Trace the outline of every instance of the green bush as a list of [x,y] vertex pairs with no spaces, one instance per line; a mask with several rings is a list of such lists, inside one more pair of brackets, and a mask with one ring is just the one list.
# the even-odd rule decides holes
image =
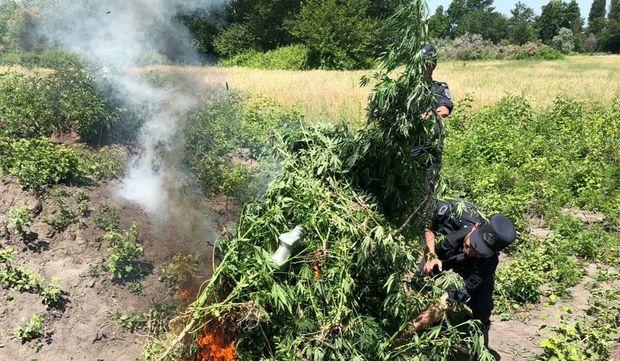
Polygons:
[[92,143],[99,143],[112,133],[112,129],[123,117],[128,116],[126,110],[122,108],[111,85],[104,82],[98,84],[85,68],[61,68],[49,74],[33,73],[26,74],[11,72],[0,74],[0,135],[19,137],[28,137],[49,135],[53,132],[64,132],[75,131],[83,139]]
[[204,190],[210,194],[223,194],[236,196],[242,199],[257,193],[257,189],[265,182],[260,172],[265,169],[256,161],[266,156],[274,129],[284,129],[298,127],[302,117],[297,113],[283,108],[267,98],[249,98],[233,93],[229,93],[197,110],[189,116],[186,130],[184,164],[188,167]]
[[617,205],[620,198],[620,190],[614,180],[620,169],[620,154],[617,150],[620,134],[616,131],[620,125],[620,114],[611,106],[586,105],[560,96],[548,110],[534,112],[526,100],[519,97],[507,97],[494,106],[473,111],[457,112],[448,124],[443,174],[448,184],[447,193],[451,197],[459,196],[467,198],[482,206],[488,213],[499,212],[506,214],[516,221],[519,228],[525,229],[525,215],[529,213],[545,214],[549,219],[555,217],[561,208],[573,206],[605,212],[612,224],[617,224]]
[[275,50],[263,52],[252,50],[236,55],[229,59],[221,60],[218,64],[225,67],[245,67],[263,69],[301,70],[309,68],[309,51],[307,47],[303,45],[291,45],[289,46],[281,47]]
[[13,50],[0,53],[0,64],[4,65],[13,66],[17,65],[29,68],[43,68],[52,69],[75,68],[84,67],[84,61],[80,56],[57,49],[49,49],[41,52],[32,52],[21,50]]
[[0,137],[0,171],[5,174],[10,174],[18,177],[23,186],[29,188],[38,188],[46,184],[53,184],[61,182],[68,182],[80,180],[84,174],[79,166],[79,153],[65,146],[53,144],[49,138],[24,139],[14,140],[4,137]]

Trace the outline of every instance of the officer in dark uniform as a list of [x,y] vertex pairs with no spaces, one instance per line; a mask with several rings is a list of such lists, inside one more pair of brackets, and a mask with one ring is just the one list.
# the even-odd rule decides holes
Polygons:
[[[496,214],[487,219],[483,217],[476,207],[469,203],[457,200],[440,203],[432,215],[429,227],[425,229],[425,243],[427,247],[427,252],[425,258],[421,264],[421,270],[424,274],[433,275],[446,270],[451,269],[462,277],[466,286],[462,289],[453,289],[448,292],[450,300],[466,303],[472,311],[474,318],[480,320],[484,327],[485,345],[488,346],[488,335],[490,324],[490,318],[493,307],[493,293],[495,277],[495,273],[499,260],[498,254],[503,249],[514,242],[516,238],[516,231],[512,222],[505,216]],[[437,320],[426,320],[430,325]]]
[[435,98],[435,109],[439,115],[444,118],[451,114],[454,106],[450,96],[449,88],[447,83],[433,80],[433,73],[437,65],[437,52],[435,47],[429,43],[423,46],[422,52],[425,65],[425,71],[426,75],[431,81],[431,90]]
[[[449,88],[447,83],[433,80],[433,73],[437,65],[437,52],[434,46],[430,44],[425,44],[422,49],[422,53],[424,62],[424,67],[425,73],[430,83],[430,89],[434,97],[434,109],[438,115],[444,118],[448,116],[452,113],[454,106],[450,96]],[[419,158],[428,153],[434,154],[432,145],[428,144],[416,144],[411,146],[411,155],[415,158]],[[429,112],[421,115],[421,118],[425,120],[431,119],[435,115],[431,112]],[[434,159],[432,163],[437,162]]]

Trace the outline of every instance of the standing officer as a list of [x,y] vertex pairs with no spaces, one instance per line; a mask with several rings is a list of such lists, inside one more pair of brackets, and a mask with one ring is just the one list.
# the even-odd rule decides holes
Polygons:
[[[485,346],[488,346],[488,336],[490,324],[490,318],[493,307],[493,293],[495,277],[495,273],[499,260],[498,254],[503,249],[514,242],[516,238],[516,231],[512,222],[506,217],[500,214],[496,214],[487,219],[482,216],[475,206],[464,201],[455,200],[440,203],[432,216],[430,226],[426,228],[424,236],[427,252],[420,265],[422,273],[430,276],[446,270],[451,269],[463,278],[465,287],[461,289],[454,288],[448,291],[448,298],[453,301],[466,303],[472,311],[473,318],[482,321]],[[435,308],[426,311],[413,322],[413,329],[417,331],[433,324],[444,314]]]
[[433,80],[433,73],[437,65],[437,52],[435,47],[430,44],[425,44],[422,49],[426,76],[431,82],[431,90],[434,95],[435,105],[434,103],[435,109],[440,116],[444,118],[451,114],[453,110],[453,103],[450,96],[449,88],[447,83]]
[[[454,106],[450,96],[449,88],[447,83],[433,80],[433,73],[437,65],[437,52],[435,47],[431,44],[427,44],[422,47],[422,52],[424,64],[424,70],[432,93],[434,98],[434,102],[433,106],[438,115],[444,118],[451,114]],[[433,160],[431,166],[437,162],[432,145],[428,144],[420,144],[411,146],[411,155],[415,158],[420,158],[426,154],[429,153],[433,155]],[[424,120],[433,119],[434,115],[432,112],[428,112],[420,116]]]

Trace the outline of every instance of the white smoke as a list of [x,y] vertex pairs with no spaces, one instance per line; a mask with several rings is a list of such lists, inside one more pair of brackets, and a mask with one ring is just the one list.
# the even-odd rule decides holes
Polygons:
[[[195,61],[199,58],[192,47],[190,33],[178,20],[179,14],[196,10],[214,11],[223,7],[228,1],[185,0],[57,0],[51,2],[43,9],[40,29],[52,44],[84,56],[95,65],[107,69],[107,77],[115,82],[128,105],[147,108],[147,117],[139,136],[142,152],[129,163],[127,174],[117,192],[118,197],[138,203],[148,212],[161,218],[176,217],[195,207],[190,204],[178,204],[184,202],[181,190],[187,181],[178,166],[178,156],[175,152],[180,141],[181,121],[198,101],[194,92],[171,86],[156,86],[151,84],[136,70],[147,58],[161,55],[181,61]],[[201,216],[197,214],[193,216],[185,214],[184,221],[196,223]],[[189,224],[188,228],[204,230],[204,225]]]

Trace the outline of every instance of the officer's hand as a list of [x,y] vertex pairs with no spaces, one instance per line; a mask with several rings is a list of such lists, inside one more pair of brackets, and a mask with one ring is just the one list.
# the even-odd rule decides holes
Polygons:
[[427,275],[434,275],[434,268],[437,267],[437,268],[440,272],[444,270],[443,269],[442,261],[438,259],[431,259],[426,262],[424,266],[424,274]]

